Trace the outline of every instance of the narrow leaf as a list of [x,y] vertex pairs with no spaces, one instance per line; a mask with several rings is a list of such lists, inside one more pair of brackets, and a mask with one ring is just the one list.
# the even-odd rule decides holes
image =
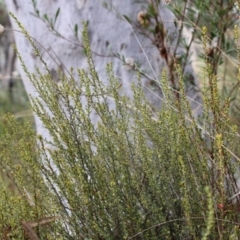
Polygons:
[[49,19],[47,14],[43,14],[45,15],[43,16],[45,20],[47,20],[48,23],[49,21]]
[[60,11],[60,7],[59,7],[55,15],[54,23],[54,25],[59,15]]
[[75,24],[74,29],[75,36],[78,40],[78,24]]
[[122,16],[131,24],[131,20],[125,15]]

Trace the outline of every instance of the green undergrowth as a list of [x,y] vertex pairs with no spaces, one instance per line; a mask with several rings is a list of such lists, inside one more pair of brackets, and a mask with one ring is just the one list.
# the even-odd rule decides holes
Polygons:
[[[13,114],[16,118],[18,123],[20,123],[20,129],[22,129],[22,124],[28,120],[34,130],[33,114],[29,103],[29,100],[27,96],[22,83],[20,79],[17,79],[15,83],[10,92],[5,88],[1,85],[0,92],[0,138],[4,136],[6,128],[7,121],[5,117],[5,114]],[[0,172],[3,182],[4,186],[9,190],[16,192],[16,187],[11,180],[8,175],[4,172],[2,168],[0,166]],[[16,164],[18,161],[18,159],[15,159]]]
[[4,131],[4,115],[8,113],[15,115],[18,120],[19,121],[23,123],[23,122],[27,120],[32,122],[32,126],[34,127],[32,111],[31,112],[31,107],[29,101],[29,99],[25,91],[24,87],[20,78],[16,78],[16,80],[14,80],[14,84],[10,92],[6,87],[0,86],[0,133],[1,135]]
[[[111,64],[106,65],[110,85],[103,85],[94,67],[85,26],[83,37],[88,63],[88,70],[78,70],[79,79],[73,79],[72,75],[61,75],[61,84],[55,82],[49,74],[43,74],[39,71],[37,75],[30,74],[22,61],[23,67],[40,96],[32,101],[32,108],[50,132],[52,138],[46,139],[41,135],[36,136],[30,125],[22,125],[15,121],[13,117],[7,115],[6,133],[0,140],[0,156],[2,168],[9,173],[20,194],[14,196],[3,187],[0,188],[1,203],[0,208],[0,234],[2,239],[6,232],[17,239],[23,239],[31,233],[36,235],[41,239],[197,239],[236,239],[239,234],[239,195],[233,197],[238,191],[239,162],[238,137],[235,126],[230,125],[228,115],[229,105],[227,99],[225,105],[220,104],[216,77],[211,70],[211,64],[207,62],[203,78],[206,82],[203,92],[203,112],[197,119],[192,116],[189,102],[186,98],[183,80],[179,66],[177,66],[180,91],[178,101],[170,89],[166,71],[162,72],[161,85],[165,96],[161,112],[153,112],[142,92],[140,80],[133,86],[134,98],[132,102],[127,98],[119,94],[119,81],[114,76]],[[34,48],[34,44],[23,28],[24,32]],[[46,65],[35,47],[37,54],[47,69]],[[114,102],[114,108],[109,107],[110,102]],[[20,159],[16,163],[13,159]]]

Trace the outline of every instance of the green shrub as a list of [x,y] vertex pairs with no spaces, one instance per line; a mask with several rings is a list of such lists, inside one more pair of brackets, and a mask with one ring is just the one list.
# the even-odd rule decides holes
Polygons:
[[[163,72],[161,83],[165,96],[161,112],[153,112],[142,92],[140,83],[133,86],[134,98],[132,102],[119,94],[119,84],[113,73],[110,63],[106,68],[109,78],[109,86],[104,86],[98,77],[90,54],[86,25],[83,35],[85,50],[88,60],[89,74],[84,70],[78,70],[79,81],[65,75],[61,75],[61,85],[55,82],[48,73],[44,75],[39,72],[38,76],[28,73],[25,65],[24,68],[39,94],[39,99],[32,99],[32,106],[34,111],[42,121],[51,134],[52,139],[45,139],[41,136],[36,137],[30,126],[22,126],[9,116],[6,131],[0,142],[0,155],[2,168],[9,173],[19,192],[14,196],[1,187],[0,232],[2,239],[6,232],[17,239],[23,239],[25,235],[35,234],[42,239],[218,239],[236,239],[239,234],[239,214],[238,209],[239,195],[230,200],[237,192],[237,186],[239,162],[237,146],[236,128],[229,124],[227,103],[222,108],[218,97],[217,80],[211,69],[211,64],[207,63],[204,76],[211,88],[204,88],[204,111],[200,119],[194,119],[188,101],[185,97],[181,70],[177,65],[180,90],[178,102],[168,87],[167,74]],[[110,110],[109,101],[115,102],[115,108]],[[92,122],[98,117],[97,127]],[[85,106],[80,99],[86,101]],[[13,159],[20,159],[16,163]],[[27,225],[31,231],[26,230]]]

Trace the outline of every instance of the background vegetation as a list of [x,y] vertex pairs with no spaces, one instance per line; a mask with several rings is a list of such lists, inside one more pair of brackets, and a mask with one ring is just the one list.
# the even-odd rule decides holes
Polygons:
[[[173,2],[170,6],[180,22],[180,29],[184,18],[188,19],[194,31],[193,40],[185,46],[187,51],[194,39],[201,39],[203,47],[202,56],[205,65],[200,75],[202,80],[203,112],[198,119],[194,118],[188,99],[185,94],[186,78],[181,70],[188,59],[188,51],[184,57],[163,71],[160,85],[165,97],[161,111],[157,112],[152,109],[142,92],[139,73],[137,82],[133,86],[134,98],[132,102],[119,94],[119,83],[112,70],[111,63],[105,67],[109,78],[109,86],[104,86],[98,76],[94,66],[89,45],[86,24],[83,34],[85,51],[88,62],[88,70],[78,70],[79,79],[61,74],[61,84],[55,82],[49,74],[43,74],[39,72],[37,76],[29,73],[26,66],[22,63],[31,81],[40,95],[40,99],[32,99],[32,107],[51,134],[52,140],[47,140],[35,135],[31,123],[21,124],[9,115],[5,117],[0,143],[1,169],[15,187],[14,193],[7,188],[3,178],[0,190],[0,233],[2,239],[156,239],[239,239],[239,215],[240,203],[238,183],[239,177],[239,137],[236,126],[231,125],[229,115],[233,109],[238,109],[237,100],[239,79],[238,70],[232,85],[221,67],[226,59],[232,62],[228,55],[239,56],[238,44],[239,34],[237,24],[234,30],[233,40],[226,38],[226,31],[231,29],[236,22],[235,1],[221,1],[217,4],[207,1],[191,1],[190,6]],[[169,79],[169,69],[173,71],[176,85],[174,89]],[[150,5],[145,20],[154,18],[155,14]],[[92,124],[93,115],[99,116],[98,128]],[[109,109],[109,101],[115,101],[115,109]],[[86,99],[88,104],[84,107],[79,99]],[[217,46],[209,41],[217,37]],[[234,41],[236,45],[236,52],[231,49]],[[33,43],[37,56],[41,57]],[[227,21],[220,24],[220,18]],[[200,11],[193,13],[194,7]],[[27,32],[22,29],[28,38]]]

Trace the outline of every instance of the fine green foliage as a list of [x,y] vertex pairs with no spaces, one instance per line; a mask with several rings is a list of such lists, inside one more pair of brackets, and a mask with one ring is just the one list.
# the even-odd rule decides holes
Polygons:
[[0,166],[1,172],[12,184],[11,191],[6,186],[6,179],[1,177],[0,184],[0,194],[1,198],[0,205],[0,239],[25,239],[24,236],[28,236],[24,230],[27,227],[35,226],[39,235],[42,239],[57,239],[53,237],[49,238],[49,236],[56,236],[53,223],[50,230],[44,227],[44,231],[41,231],[41,224],[38,223],[42,219],[46,219],[46,216],[54,218],[55,214],[54,205],[51,201],[50,195],[48,190],[43,182],[42,176],[40,174],[41,171],[36,163],[38,160],[37,156],[36,141],[35,133],[30,123],[23,124],[18,121],[11,115],[6,115],[5,120],[5,132],[0,138],[0,157],[1,161]]
[[[132,101],[119,93],[120,86],[118,80],[114,75],[111,64],[106,65],[109,81],[107,86],[103,84],[96,71],[90,50],[86,23],[83,32],[83,43],[88,62],[88,69],[78,69],[79,79],[73,79],[73,70],[66,75],[62,74],[60,83],[55,82],[33,41],[21,24],[16,20],[47,70],[46,75],[40,72],[36,75],[29,73],[19,54],[19,58],[26,73],[39,94],[39,98],[31,98],[33,111],[41,119],[52,138],[45,139],[40,135],[36,136],[29,123],[21,127],[11,116],[7,116],[5,131],[0,140],[0,151],[1,167],[19,190],[15,193],[8,192],[4,187],[0,187],[0,238],[31,239],[175,239],[237,239],[239,233],[239,198],[237,182],[239,178],[238,137],[235,127],[230,125],[228,116],[229,106],[229,98],[222,104],[218,93],[216,69],[206,52],[203,76],[203,113],[197,120],[193,116],[189,101],[185,95],[185,85],[180,64],[174,63],[179,87],[179,91],[177,97],[169,87],[169,80],[166,71],[162,73],[161,84],[164,95],[161,112],[154,112],[143,94],[140,79],[132,88],[134,96]],[[208,30],[205,26],[202,30],[203,46],[207,46]]]
[[16,78],[16,80],[14,86],[11,90],[11,92],[8,91],[6,87],[5,88],[1,86],[0,91],[0,134],[4,134],[4,114],[9,113],[15,115],[17,119],[18,118],[20,122],[24,123],[24,120],[31,120],[33,124],[33,117],[31,109],[28,98],[21,80],[20,78]]
[[[6,131],[0,142],[2,168],[7,170],[20,191],[15,197],[1,187],[1,218],[0,233],[2,239],[7,234],[22,239],[30,234],[26,229],[26,222],[36,236],[43,239],[228,239],[238,235],[239,218],[237,209],[229,199],[237,192],[236,180],[239,163],[236,154],[236,129],[228,124],[227,107],[221,109],[216,84],[216,77],[212,74],[211,65],[206,62],[205,78],[212,87],[204,89],[204,113],[199,121],[193,118],[189,104],[184,93],[184,85],[181,69],[177,65],[180,90],[178,102],[168,86],[167,75],[164,71],[161,79],[165,97],[162,109],[159,113],[153,112],[144,97],[140,83],[133,86],[134,98],[132,102],[119,94],[119,82],[114,76],[110,63],[106,68],[109,79],[109,86],[104,86],[96,73],[89,46],[86,25],[83,34],[84,45],[88,61],[88,70],[78,70],[79,81],[75,81],[71,75],[61,75],[61,84],[55,82],[50,75],[38,72],[37,76],[27,72],[27,68],[22,61],[24,68],[39,94],[39,98],[31,99],[33,109],[51,134],[51,139],[44,139],[41,135],[36,138],[29,125],[22,127],[9,116]],[[110,101],[114,102],[114,108],[109,107]],[[234,200],[238,203],[239,195]],[[49,222],[42,220],[52,218]],[[12,161],[17,158],[17,163]]]

